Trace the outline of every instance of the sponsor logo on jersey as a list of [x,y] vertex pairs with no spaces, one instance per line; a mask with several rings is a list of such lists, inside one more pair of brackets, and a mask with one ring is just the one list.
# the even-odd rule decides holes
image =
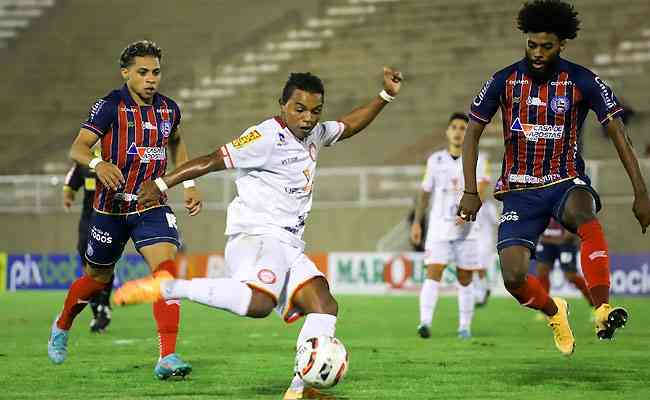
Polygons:
[[172,127],[172,122],[168,120],[164,120],[166,121],[161,121],[159,125],[160,126],[160,130],[162,133],[164,137],[169,137],[170,133],[171,135]]
[[598,76],[596,76],[595,81],[600,90],[600,94],[608,110],[612,109],[612,108],[616,107],[616,103],[613,98],[613,94],[611,90],[605,82]]
[[155,125],[148,121],[144,121],[142,127],[143,125],[143,129],[153,130],[157,130],[157,127]]
[[568,110],[570,106],[570,101],[568,97],[564,96],[555,96],[551,101],[551,108],[555,113],[559,114],[563,114],[568,111]]
[[231,142],[234,148],[239,149],[247,145],[256,140],[260,139],[263,136],[256,130],[254,130],[236,139]]
[[137,155],[140,159],[142,163],[147,163],[152,160],[166,160],[166,154],[165,147],[137,147],[133,142],[126,153],[129,155]]
[[525,79],[521,80],[507,80],[507,83],[511,85],[524,84],[529,84],[529,81]]
[[537,97],[528,97],[526,104],[529,106],[546,106],[547,104],[539,98]]
[[569,86],[573,85],[573,82],[569,80],[570,81],[557,81],[551,82],[551,86]]
[[300,157],[296,156],[281,160],[281,164],[283,165],[287,165],[295,163],[301,161]]
[[122,107],[121,106],[120,111],[125,112],[129,112],[134,113],[138,111],[134,108],[132,107],[128,108],[126,107]]
[[583,180],[579,178],[576,178],[573,180],[574,184],[579,185],[586,185],[586,182]]
[[505,213],[500,217],[499,221],[500,225],[501,223],[510,222],[515,222],[519,220],[518,212],[514,211],[510,211]]
[[528,141],[536,142],[540,139],[549,139],[556,140],[562,138],[564,131],[564,127],[561,125],[549,125],[527,124],[522,124],[519,118],[516,118],[510,128],[514,132],[522,132]]
[[551,174],[540,177],[533,176],[524,174],[512,174],[508,176],[508,181],[513,183],[534,184],[544,184],[552,182],[561,179],[561,176],[558,174]]
[[473,103],[474,106],[480,106],[489,88],[494,80],[494,78],[490,78],[484,85],[480,92],[479,93],[474,100]]
[[277,146],[284,146],[288,144],[286,137],[283,132],[278,132],[278,138],[279,140],[277,144],[279,145]]

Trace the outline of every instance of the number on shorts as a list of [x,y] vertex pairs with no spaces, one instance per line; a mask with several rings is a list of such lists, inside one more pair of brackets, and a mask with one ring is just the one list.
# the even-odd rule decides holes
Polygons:
[[166,213],[166,216],[169,227],[177,230],[177,222],[176,217],[175,215],[170,213]]

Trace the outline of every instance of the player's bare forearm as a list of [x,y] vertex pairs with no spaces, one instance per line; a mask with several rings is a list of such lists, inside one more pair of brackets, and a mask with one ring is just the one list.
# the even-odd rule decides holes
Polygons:
[[420,223],[429,205],[430,198],[432,193],[422,190],[421,190],[418,198],[415,210],[413,223]]
[[169,188],[170,188],[184,181],[194,179],[200,177],[209,173],[226,169],[226,166],[221,154],[218,150],[213,153],[193,159],[184,163],[171,172],[165,175],[163,179]]
[[468,192],[478,193],[478,189],[476,175],[476,171],[478,159],[478,149],[479,141],[485,126],[471,119],[470,120],[466,132],[462,151],[463,173],[464,175],[465,191]]
[[382,110],[387,103],[387,102],[378,96],[369,103],[364,106],[355,109],[339,120],[345,124],[345,130],[339,139],[339,141],[349,138],[360,132],[370,124]]
[[[345,129],[338,140],[343,140],[353,136],[360,132],[372,122],[388,102],[398,94],[401,88],[401,83],[403,79],[402,72],[388,67],[383,67],[383,92],[375,97],[367,104],[361,107],[355,109],[339,120],[345,124]],[[387,97],[383,99],[381,96]]]
[[633,187],[634,193],[636,197],[644,196],[648,197],[648,192],[639,165],[637,157],[628,136],[625,132],[625,128],[620,118],[616,118],[607,125],[607,132],[614,144],[618,153],[620,159],[629,177]]

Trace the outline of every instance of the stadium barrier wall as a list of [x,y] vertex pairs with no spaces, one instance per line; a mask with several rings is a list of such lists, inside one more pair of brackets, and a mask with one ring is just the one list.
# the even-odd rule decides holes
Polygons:
[[[424,279],[424,254],[418,253],[341,252],[309,253],[308,255],[328,278],[333,292],[337,294],[411,295],[417,294]],[[24,290],[65,290],[82,272],[81,262],[77,254],[60,254],[0,253],[0,292],[7,291],[12,292]],[[650,296],[650,253],[636,254],[611,254],[611,273],[612,293],[616,295],[637,296]],[[179,276],[185,278],[206,277],[217,278],[229,275],[222,253],[201,253],[197,254],[183,254],[178,257]],[[125,254],[117,264],[115,285],[120,286],[123,282],[149,275],[149,268],[139,254]],[[579,297],[580,293],[565,281],[559,268],[555,268],[551,275],[551,289],[553,294],[571,297]],[[488,270],[488,278],[494,295],[503,296],[507,295],[502,283],[499,264],[495,262]],[[441,289],[444,295],[455,292],[456,271],[453,266],[444,271]],[[533,262],[530,270],[534,270]]]

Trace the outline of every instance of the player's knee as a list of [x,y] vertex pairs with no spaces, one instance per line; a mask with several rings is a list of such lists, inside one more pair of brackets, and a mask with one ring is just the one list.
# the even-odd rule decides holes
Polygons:
[[472,271],[458,269],[457,271],[458,275],[457,277],[458,281],[461,286],[468,286],[472,281]]
[[518,288],[524,285],[526,281],[527,275],[526,271],[516,270],[511,270],[509,271],[503,271],[503,278],[505,287],[509,290]]
[[107,268],[103,267],[99,268],[91,265],[86,265],[86,273],[93,279],[99,282],[108,283],[112,281],[113,273],[113,268],[111,267]]
[[275,301],[269,294],[253,289],[253,293],[252,295],[251,302],[248,309],[247,316],[254,318],[264,318],[268,316],[273,310],[276,304]]

